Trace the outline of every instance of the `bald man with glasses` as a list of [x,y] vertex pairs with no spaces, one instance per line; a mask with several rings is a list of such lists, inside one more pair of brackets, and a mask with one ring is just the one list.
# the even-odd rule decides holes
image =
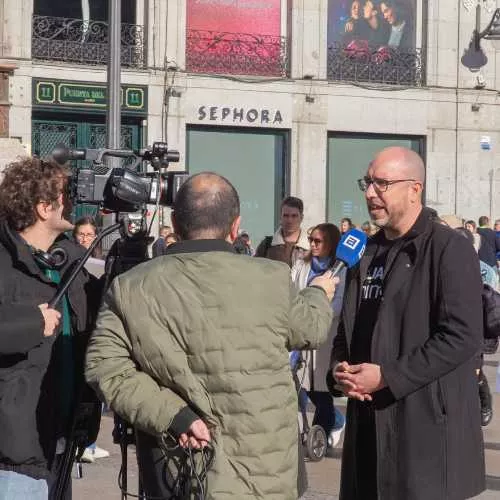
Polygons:
[[332,351],[332,367],[334,380],[348,398],[347,423],[343,452],[340,500],[420,500],[465,499],[479,494],[485,487],[484,455],[474,358],[481,345],[482,328],[481,279],[478,262],[472,246],[456,232],[436,221],[435,212],[423,206],[422,199],[425,177],[424,163],[416,153],[406,148],[392,147],[378,153],[368,167],[367,174],[357,182],[364,194],[372,222],[381,229],[370,239],[360,266],[348,273],[340,326]]

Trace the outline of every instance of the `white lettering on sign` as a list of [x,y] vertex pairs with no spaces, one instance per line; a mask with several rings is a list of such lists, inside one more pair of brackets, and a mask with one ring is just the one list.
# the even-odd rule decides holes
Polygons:
[[214,121],[232,123],[270,124],[281,124],[283,120],[280,110],[257,109],[253,108],[249,109],[233,107],[205,106],[200,106],[198,109],[198,121]]
[[358,245],[359,245],[360,241],[359,239],[349,234],[343,243],[344,245],[353,250],[355,250]]

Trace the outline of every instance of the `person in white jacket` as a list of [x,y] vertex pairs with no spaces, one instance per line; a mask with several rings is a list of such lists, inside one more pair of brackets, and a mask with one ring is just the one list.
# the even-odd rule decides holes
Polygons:
[[[331,348],[337,328],[342,305],[345,282],[345,271],[339,275],[340,280],[331,304],[334,313],[334,317],[327,340],[320,347],[310,355],[305,356],[308,361],[304,373],[298,376],[303,388],[308,391],[309,397],[316,407],[313,424],[322,426],[327,434],[330,447],[337,445],[346,422],[343,414],[334,407],[333,399],[326,385],[326,375],[329,369]],[[291,275],[294,283],[298,290],[307,287],[314,277],[323,273],[331,267],[335,260],[336,249],[341,237],[340,231],[336,225],[329,223],[323,223],[314,227],[309,235],[310,253],[303,259],[296,262],[292,268]]]

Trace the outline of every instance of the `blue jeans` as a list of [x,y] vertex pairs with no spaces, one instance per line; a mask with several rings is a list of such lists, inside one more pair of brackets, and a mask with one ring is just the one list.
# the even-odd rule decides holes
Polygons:
[[0,470],[0,500],[48,500],[48,486],[46,481],[42,479],[37,480],[28,476],[11,471],[6,471]]

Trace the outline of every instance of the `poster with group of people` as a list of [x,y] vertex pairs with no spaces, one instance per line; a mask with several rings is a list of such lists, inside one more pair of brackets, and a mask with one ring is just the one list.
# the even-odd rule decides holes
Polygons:
[[416,0],[365,0],[329,0],[328,25],[328,46],[341,48],[348,51],[362,50],[364,48],[369,49],[371,53],[381,50],[401,52],[406,52],[414,50],[416,45],[416,32],[415,28],[416,20]]

